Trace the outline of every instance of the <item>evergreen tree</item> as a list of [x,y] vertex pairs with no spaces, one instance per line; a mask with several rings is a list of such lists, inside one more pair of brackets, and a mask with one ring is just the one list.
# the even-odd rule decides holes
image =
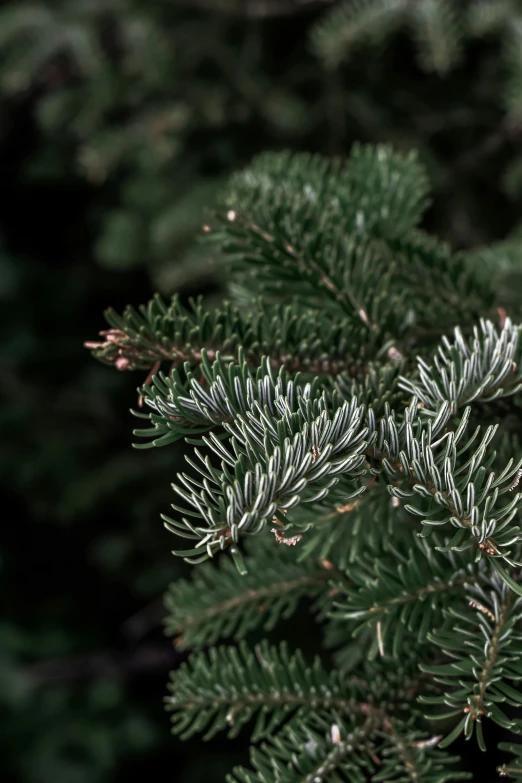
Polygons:
[[[234,737],[245,726],[252,732],[251,768],[236,768],[229,783],[400,781],[438,782],[468,778],[458,759],[445,751],[460,735],[491,751],[491,725],[516,735],[522,733],[520,713],[522,590],[519,480],[522,474],[520,407],[522,384],[520,303],[510,302],[508,316],[495,275],[505,260],[504,247],[457,252],[419,227],[429,201],[428,177],[414,154],[395,153],[389,146],[354,146],[347,161],[299,153],[266,153],[234,177],[203,235],[218,248],[230,274],[229,303],[210,311],[199,300],[186,309],[175,296],[169,304],[157,296],[137,310],[109,311],[101,342],[87,344],[97,358],[119,369],[146,371],[136,415],[149,425],[134,431],[138,448],[162,447],[184,440],[195,448],[189,471],[176,476],[174,513],[164,516],[165,524],[179,539],[174,552],[195,565],[193,580],[174,582],[167,597],[168,629],[179,648],[194,651],[172,676],[167,703],[177,735],[211,737],[221,730]],[[313,615],[323,633],[323,655],[313,661],[294,648],[292,637],[280,644],[249,644],[253,629],[268,631],[293,613],[303,597],[313,599]],[[521,778],[520,747],[503,742],[500,774]]]

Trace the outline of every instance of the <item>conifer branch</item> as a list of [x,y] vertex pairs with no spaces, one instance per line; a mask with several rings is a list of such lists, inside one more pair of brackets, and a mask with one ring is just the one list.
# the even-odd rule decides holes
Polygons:
[[497,768],[500,776],[513,778],[517,780],[522,779],[522,745],[518,744],[503,742],[505,743],[499,743],[499,750],[513,754],[516,757],[510,763],[506,763]]
[[[240,212],[234,212],[234,220],[249,232],[254,234],[271,248],[275,250],[284,257],[290,259],[299,275],[308,280],[313,288],[317,285],[320,289],[324,289],[333,300],[339,304],[345,314],[355,314],[368,329],[375,331],[377,327],[376,323],[371,322],[363,305],[349,285],[345,286],[345,280],[336,279],[311,256],[300,255],[293,245],[283,237],[277,240],[275,235],[269,233],[247,218],[248,216]],[[261,254],[267,254],[261,244]]]
[[349,0],[334,6],[318,23],[313,30],[312,46],[315,53],[331,68],[338,66],[343,60],[347,59],[365,43],[375,44],[391,33],[395,27],[403,22],[408,6],[408,0]]
[[453,730],[441,743],[441,747],[447,746],[463,732],[468,740],[476,729],[478,745],[485,750],[481,719],[488,717],[506,729],[517,730],[517,722],[507,717],[497,704],[502,701],[520,707],[522,703],[522,695],[508,683],[522,681],[522,663],[517,647],[522,637],[515,627],[522,620],[522,598],[507,588],[497,576],[491,579],[489,592],[480,585],[468,588],[468,594],[477,608],[473,614],[452,609],[446,611],[447,617],[453,619],[453,627],[448,630],[438,629],[430,634],[428,638],[454,660],[450,663],[433,665],[421,664],[421,670],[434,676],[437,682],[453,688],[440,697],[421,697],[422,701],[429,704],[444,704],[450,707],[450,716],[462,716]]
[[412,726],[401,722],[394,717],[387,721],[385,728],[386,735],[390,742],[381,752],[381,767],[373,779],[376,783],[407,781],[414,783],[443,783],[454,780],[465,780],[471,778],[468,773],[452,769],[450,765],[454,764],[458,759],[454,757],[449,757],[436,747],[441,737],[425,738],[425,735],[412,734]]
[[[374,742],[372,736],[375,730],[375,722],[369,718],[360,721],[354,716],[347,718],[342,722],[334,713],[332,717],[342,726],[342,734],[336,722],[329,726],[325,718],[318,716],[310,719],[303,726],[293,722],[269,742],[263,744],[260,749],[253,748],[251,754],[254,771],[241,768],[234,769],[234,775],[228,777],[228,783],[263,783],[268,780],[278,783],[298,783],[302,781],[315,781],[322,783],[340,775],[345,779],[363,780],[361,770],[367,772],[374,769],[372,761],[375,757],[373,753]],[[339,733],[333,733],[331,725],[338,727]]]
[[241,354],[251,367],[257,367],[264,356],[269,357],[270,365],[275,370],[283,367],[292,373],[305,372],[313,376],[320,375],[334,376],[345,372],[350,376],[364,374],[367,360],[360,349],[360,333],[345,319],[327,319],[319,312],[296,312],[290,305],[266,306],[258,302],[247,320],[238,309],[226,303],[222,309],[211,311],[207,310],[200,299],[191,301],[189,309],[184,308],[175,294],[167,305],[157,294],[152,300],[136,309],[128,305],[121,316],[111,309],[106,311],[105,316],[111,329],[99,332],[104,341],[86,341],[84,346],[92,351],[95,358],[120,370],[151,370],[143,385],[149,385],[162,366],[182,371],[187,365],[192,371],[202,364],[204,355],[211,363],[215,360],[218,350],[222,361],[237,363]]
[[492,557],[502,557],[512,566],[516,564],[511,554],[515,544],[520,541],[520,529],[517,524],[510,526],[522,504],[522,495],[518,494],[505,505],[496,509],[494,519],[489,516],[500,495],[510,491],[513,477],[517,474],[520,466],[511,460],[498,477],[491,473],[487,476],[485,463],[486,449],[495,434],[495,427],[488,428],[475,452],[468,455],[468,460],[457,468],[457,458],[469,450],[478,433],[478,429],[461,450],[456,449],[465,433],[470,411],[467,410],[455,431],[447,430],[442,438],[434,439],[443,422],[448,420],[449,406],[445,403],[434,418],[435,434],[430,426],[420,438],[415,436],[410,422],[406,421],[402,436],[405,440],[405,448],[401,451],[397,434],[392,435],[396,440],[396,448],[387,447],[387,453],[382,460],[384,470],[394,483],[389,486],[390,494],[401,499],[415,496],[425,500],[420,505],[406,504],[405,509],[420,518],[426,529],[423,535],[429,535],[431,529],[451,523],[458,531],[446,545],[448,549],[469,545],[474,540],[483,554]]
[[[138,311],[110,314],[105,343],[91,347],[99,358],[122,369],[140,368],[149,372],[142,391],[149,428],[134,431],[152,447],[183,439],[199,448],[173,486],[183,505],[172,505],[179,517],[163,517],[169,530],[191,541],[192,548],[174,552],[197,564],[228,548],[233,558],[207,565],[170,589],[167,626],[182,647],[210,647],[173,673],[168,703],[175,731],[185,738],[202,730],[207,738],[226,728],[232,736],[255,717],[254,738],[266,737],[266,745],[252,752],[253,771],[236,770],[230,783],[298,783],[313,780],[437,783],[464,778],[441,749],[463,733],[485,749],[481,722],[487,718],[522,735],[522,721],[501,708],[502,703],[520,711],[522,596],[520,581],[522,493],[516,492],[522,472],[518,415],[522,383],[519,329],[500,308],[500,329],[481,317],[495,311],[495,287],[487,274],[476,275],[470,253],[457,253],[418,228],[428,197],[426,175],[413,156],[395,154],[389,147],[354,147],[347,162],[300,154],[263,154],[232,180],[209,233],[230,262],[238,303],[209,313],[199,302],[184,310],[176,298],[168,305],[157,298]],[[326,646],[333,648],[334,671],[264,642],[252,652],[243,640],[252,629],[269,628],[294,611],[302,597],[313,598],[317,621],[327,623]],[[458,55],[461,31],[441,29],[453,13],[444,0],[422,0],[403,9],[424,40],[432,67],[442,73]],[[415,696],[457,722],[444,738],[421,735]],[[361,0],[357,7],[364,28],[372,11],[385,11],[378,0]],[[515,761],[501,769],[516,777],[521,752],[514,746]],[[240,640],[238,647],[213,647],[224,636]],[[487,420],[473,432],[468,425],[476,413]],[[493,444],[500,423],[502,438],[498,455]],[[455,336],[433,345],[450,328]]]
[[335,673],[326,673],[318,660],[309,668],[299,652],[291,656],[284,644],[277,650],[266,643],[256,646],[253,654],[242,641],[237,648],[212,648],[208,654],[201,653],[190,657],[189,661],[171,675],[167,708],[173,712],[173,731],[184,739],[199,731],[206,730],[205,738],[209,738],[220,730],[227,729],[229,736],[235,736],[243,725],[257,715],[252,741],[271,734],[279,724],[293,713],[303,710],[313,713],[330,709],[349,715],[357,713],[367,718],[380,717],[384,714],[378,704],[363,700],[357,687],[341,680]]
[[[333,603],[333,608],[330,614],[336,620],[352,620],[354,636],[380,623],[381,644],[396,657],[400,655],[404,633],[415,635],[418,644],[423,643],[431,629],[440,622],[441,610],[460,600],[464,586],[475,584],[482,576],[469,558],[452,552],[436,553],[426,545],[425,540],[416,538],[414,546],[404,553],[394,546],[380,551],[377,557],[361,557],[355,567],[350,568],[350,583],[337,584],[339,594]],[[373,658],[377,653],[377,638],[375,634],[369,654]],[[387,643],[389,635],[392,642],[391,646]]]
[[422,358],[418,359],[419,379],[402,378],[399,383],[400,387],[418,398],[426,415],[435,416],[441,404],[450,403],[452,413],[472,402],[488,402],[518,393],[522,388],[522,344],[520,340],[520,325],[513,325],[507,317],[499,333],[490,321],[481,321],[480,328],[475,326],[472,339],[466,341],[459,328],[455,329],[453,342],[444,337],[439,352],[435,355],[431,366]]
[[[367,430],[362,421],[363,409],[353,400],[351,404],[344,403],[330,419],[325,398],[313,399],[311,389],[307,388],[302,399],[293,397],[289,387],[289,395],[278,397],[279,405],[273,412],[254,403],[252,416],[238,416],[234,425],[225,425],[232,436],[231,442],[235,453],[228,452],[216,438],[208,440],[222,458],[222,471],[216,470],[209,461],[197,452],[203,467],[197,466],[204,479],[202,483],[185,474],[178,476],[183,486],[175,485],[175,490],[193,510],[188,511],[200,523],[189,521],[186,517],[180,522],[164,517],[168,528],[198,541],[198,548],[183,552],[184,556],[205,559],[239,539],[240,535],[257,534],[277,512],[293,508],[301,502],[318,502],[336,485],[339,474],[355,480],[363,471]],[[293,407],[297,402],[307,418],[303,421]],[[354,484],[353,497],[365,490]],[[260,445],[264,448],[264,455],[256,453]]]
[[166,632],[176,636],[175,643],[177,648],[199,648],[216,643],[221,638],[230,637],[239,640],[259,625],[266,630],[272,629],[280,618],[288,618],[295,610],[300,600],[305,596],[315,598],[327,592],[330,580],[336,578],[342,581],[344,576],[330,563],[321,563],[311,559],[296,564],[296,556],[285,547],[276,547],[270,538],[265,544],[247,548],[247,563],[250,567],[247,575],[241,576],[233,562],[228,559],[221,560],[218,565],[206,564],[199,568],[191,581],[178,580],[170,588],[166,598],[168,614],[166,620]]

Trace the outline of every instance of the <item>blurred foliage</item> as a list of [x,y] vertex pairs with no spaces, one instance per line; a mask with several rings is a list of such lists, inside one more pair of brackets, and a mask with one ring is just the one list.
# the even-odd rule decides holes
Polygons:
[[224,770],[243,760],[241,745],[210,744],[204,759],[199,744],[180,746],[169,737],[168,719],[160,708],[168,671],[177,660],[161,629],[158,601],[170,581],[186,574],[185,566],[170,556],[171,542],[158,517],[171,501],[168,485],[183,459],[167,450],[144,453],[130,449],[133,420],[124,412],[135,405],[141,374],[116,373],[91,361],[81,342],[95,338],[101,309],[146,300],[152,291],[213,294],[223,272],[210,247],[195,241],[209,205],[226,177],[261,150],[287,147],[343,155],[355,139],[418,148],[436,189],[426,226],[461,248],[506,238],[505,292],[518,298],[520,271],[518,240],[522,198],[522,131],[517,115],[517,64],[522,63],[520,2],[463,2],[459,7],[457,58],[443,71],[431,67],[427,49],[407,24],[386,23],[383,35],[365,35],[348,52],[346,35],[335,61],[317,53],[329,51],[327,23],[356,4],[307,0],[196,0],[192,2],[123,0],[10,0],[0,8],[0,168],[6,199],[0,226],[0,299],[3,319],[0,378],[2,441],[0,472],[5,501],[0,556],[3,604],[0,625],[0,778],[15,783],[102,783],[154,779],[168,762],[177,783],[223,780]]
[[[451,197],[444,199],[446,223],[460,221],[460,226],[445,226],[457,241],[470,243],[474,227],[465,225],[464,209],[480,210],[473,189],[455,188],[454,162],[471,169],[476,155],[487,155],[500,146],[517,147],[522,96],[522,4],[517,0],[490,1],[404,0],[278,0],[196,0],[192,3],[164,0],[150,4],[135,0],[21,0],[7,2],[0,12],[0,90],[9,116],[13,106],[29,105],[40,135],[22,168],[27,182],[59,182],[73,174],[90,184],[97,194],[86,216],[93,230],[92,253],[102,266],[119,271],[147,264],[156,287],[169,290],[199,279],[208,261],[208,253],[191,241],[226,174],[260,149],[287,146],[343,153],[352,138],[419,146],[441,188]],[[513,147],[499,187],[503,197],[520,199],[520,156]]]

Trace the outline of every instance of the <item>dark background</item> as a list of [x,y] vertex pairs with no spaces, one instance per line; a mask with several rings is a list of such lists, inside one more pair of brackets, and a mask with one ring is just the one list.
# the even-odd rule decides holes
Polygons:
[[[172,738],[162,704],[168,672],[182,659],[161,631],[162,595],[170,581],[189,572],[170,552],[175,542],[162,526],[159,514],[171,503],[170,483],[183,460],[181,447],[141,452],[131,448],[136,389],[143,377],[97,365],[81,345],[103,329],[103,309],[144,302],[155,290],[187,296],[203,292],[210,303],[224,287],[224,272],[209,248],[196,242],[205,211],[228,174],[263,149],[293,148],[343,155],[354,141],[390,141],[402,149],[417,146],[434,182],[434,198],[425,225],[459,247],[471,247],[517,234],[522,202],[522,138],[519,121],[504,99],[507,72],[501,35],[464,41],[462,59],[445,75],[419,67],[418,52],[405,30],[388,34],[384,44],[362,46],[350,60],[334,70],[325,69],[310,47],[310,33],[328,3],[315,3],[275,16],[244,8],[239,13],[182,7],[174,2],[5,2],[0,10],[0,174],[3,197],[0,222],[1,404],[0,478],[2,485],[0,659],[0,778],[15,783],[100,783],[168,778],[181,783],[221,781],[235,763],[246,760],[244,741],[180,742]],[[463,749],[469,763],[492,774],[496,759],[486,762]],[[297,618],[295,628],[306,644],[305,615]]]

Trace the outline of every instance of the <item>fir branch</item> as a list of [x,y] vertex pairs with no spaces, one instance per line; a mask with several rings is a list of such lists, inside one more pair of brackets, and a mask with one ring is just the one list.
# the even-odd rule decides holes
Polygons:
[[[374,760],[372,736],[375,731],[375,722],[371,717],[359,721],[355,716],[347,717],[342,722],[334,712],[330,719],[337,722],[329,725],[327,719],[318,716],[311,718],[303,725],[292,724],[268,743],[263,744],[260,749],[253,748],[251,754],[254,771],[236,767],[233,775],[227,777],[227,783],[264,783],[268,781],[275,783],[298,783],[306,781],[324,783],[329,780],[362,782],[367,778],[363,776],[374,770]],[[332,727],[339,724],[343,729],[332,733]]]
[[498,768],[499,775],[503,777],[509,777],[518,780],[522,779],[522,745],[520,744],[508,743],[504,742],[498,744],[499,750],[513,754],[516,757],[509,763],[505,763]]
[[355,329],[349,319],[326,318],[320,311],[303,311],[291,305],[270,306],[256,301],[247,318],[236,308],[226,302],[221,309],[210,311],[205,308],[201,299],[191,300],[189,309],[182,306],[176,294],[168,304],[156,294],[152,300],[136,309],[128,305],[121,316],[111,309],[106,311],[105,316],[111,329],[99,332],[104,341],[88,341],[84,344],[98,360],[122,370],[152,370],[143,385],[147,386],[162,365],[168,364],[170,369],[197,368],[202,362],[204,354],[211,362],[216,358],[218,348],[222,361],[237,363],[241,351],[246,361],[256,368],[264,356],[270,357],[271,368],[278,369],[282,366],[292,373],[303,371],[313,376],[324,375],[335,376],[342,372],[350,377],[365,371],[366,359],[360,347],[360,329]]
[[[422,230],[415,228],[398,237],[387,238],[386,243],[390,256],[397,265],[396,276],[409,292],[409,302],[413,312],[408,314],[409,326],[408,335],[418,340],[426,330],[429,337],[442,334],[444,329],[454,325],[457,318],[461,326],[473,325],[485,313],[492,312],[494,302],[491,284],[491,274],[486,274],[484,261],[475,258],[472,262],[466,253],[454,253],[448,244]],[[427,289],[433,294],[428,300],[425,295]]]
[[480,37],[497,32],[502,32],[516,13],[517,9],[517,0],[480,0],[476,0],[467,8],[466,21],[466,25],[467,29],[472,36]]
[[213,358],[218,347],[225,354],[234,350],[245,329],[237,310],[226,304],[223,309],[212,313],[204,310],[201,299],[191,302],[191,309],[187,310],[180,302],[178,296],[173,296],[168,306],[159,295],[155,295],[146,305],[141,305],[137,310],[129,305],[121,316],[110,308],[104,314],[111,329],[99,333],[104,338],[103,342],[87,342],[84,346],[93,351],[94,356],[105,363],[114,365],[119,369],[150,369],[155,363],[169,361],[173,366],[182,367],[186,362],[191,366],[201,363],[202,348]]
[[[187,367],[185,371],[187,382],[183,383],[178,373],[174,371],[170,377],[160,375],[153,378],[151,387],[146,386],[143,390],[145,402],[154,412],[148,415],[136,414],[141,418],[149,419],[153,428],[135,430],[133,434],[140,437],[153,438],[151,443],[136,445],[137,449],[165,445],[189,434],[205,432],[217,425],[232,425],[236,416],[252,411],[254,406],[269,407],[272,414],[276,411],[275,404],[279,398],[288,399],[292,408],[297,398],[299,386],[295,390],[295,381],[289,381],[287,373],[281,368],[276,380],[267,359],[258,369],[250,367],[240,351],[238,365],[231,364],[227,366],[219,354],[214,362],[210,362],[207,353],[203,350],[200,374],[196,375]],[[310,387],[310,396],[317,396],[316,388]]]
[[176,648],[199,648],[214,644],[220,639],[230,637],[239,641],[255,628],[260,627],[267,631],[272,629],[281,618],[287,618],[295,611],[300,600],[304,597],[316,598],[327,591],[328,582],[336,576],[340,579],[341,575],[332,565],[309,559],[302,563],[296,563],[295,555],[285,547],[276,547],[272,539],[264,547],[260,545],[247,549],[248,575],[240,576],[233,562],[227,559],[221,560],[219,565],[205,564],[198,569],[191,581],[178,580],[170,587],[166,597],[167,616],[166,621],[166,632],[170,634],[180,634],[175,640]]
[[300,652],[291,655],[284,644],[277,649],[264,642],[252,651],[242,641],[237,648],[211,648],[208,654],[202,653],[190,657],[188,662],[172,673],[169,689],[171,694],[167,699],[167,708],[173,712],[173,731],[184,739],[199,731],[206,731],[205,740],[224,729],[228,729],[228,736],[235,736],[244,725],[257,715],[252,741],[272,734],[278,725],[297,712],[301,714],[332,710],[348,715],[357,714],[370,718],[382,717],[383,713],[378,704],[362,700],[360,691],[355,684],[343,681],[335,672],[326,673],[317,658],[312,666],[308,668]]
[[518,646],[522,637],[516,626],[522,619],[522,598],[507,588],[498,577],[494,577],[488,585],[483,579],[483,584],[468,588],[468,595],[479,608],[472,614],[450,609],[445,613],[453,622],[451,628],[434,630],[428,638],[454,660],[447,664],[421,665],[421,671],[434,675],[437,682],[452,687],[441,696],[422,697],[421,701],[430,704],[444,704],[450,707],[449,716],[462,716],[453,730],[441,743],[441,747],[447,746],[463,733],[468,740],[476,729],[478,745],[485,750],[481,718],[488,717],[504,728],[515,730],[518,722],[507,717],[497,704],[504,702],[518,707],[522,706],[522,695],[508,683],[522,681],[522,663]]
[[436,416],[442,403],[449,403],[452,413],[471,402],[488,402],[518,393],[522,388],[522,343],[520,339],[520,325],[514,326],[507,317],[499,333],[490,321],[480,321],[480,328],[475,326],[472,339],[466,340],[459,328],[455,329],[453,343],[445,336],[431,366],[418,357],[418,379],[402,378],[399,383],[399,387],[418,398],[426,415]]
[[424,740],[425,736],[406,724],[385,718],[381,723],[376,716],[364,718],[332,711],[328,716],[320,715],[305,719],[300,725],[295,720],[275,737],[258,749],[252,748],[251,755],[254,772],[239,767],[227,780],[231,783],[295,783],[336,781],[362,783],[370,778],[377,783],[388,781],[392,783],[444,783],[448,781],[467,779],[467,774],[453,770],[448,766],[459,760],[431,747]]
[[[519,525],[509,525],[515,519],[522,502],[522,494],[518,494],[502,507],[495,507],[500,496],[511,491],[511,483],[522,462],[514,465],[511,459],[499,476],[486,472],[493,458],[486,458],[486,450],[496,431],[496,427],[489,427],[475,451],[468,453],[478,434],[478,429],[463,447],[457,448],[465,433],[470,413],[468,408],[455,431],[446,431],[443,437],[435,439],[436,432],[440,431],[441,423],[448,421],[449,407],[446,402],[439,410],[435,419],[427,419],[435,423],[435,433],[430,427],[414,433],[411,421],[406,420],[401,432],[394,431],[394,420],[389,420],[390,436],[386,442],[381,433],[380,440],[386,448],[380,462],[386,474],[392,482],[389,486],[390,493],[401,500],[411,497],[421,499],[420,505],[406,504],[405,509],[420,518],[425,529],[421,535],[428,536],[433,528],[440,528],[448,523],[457,528],[457,532],[445,546],[449,549],[465,548],[477,543],[480,553],[493,558],[501,557],[510,565],[516,565],[513,555],[514,547],[521,540]],[[468,460],[462,464],[457,458],[465,454]],[[494,567],[500,572],[500,563]],[[494,517],[489,516],[494,509]]]
[[383,337],[399,330],[393,311],[401,307],[401,291],[391,286],[389,253],[370,241],[379,238],[383,240],[400,237],[418,223],[427,203],[427,178],[413,155],[400,156],[385,146],[374,148],[354,145],[349,161],[344,165],[336,160],[329,161],[318,156],[298,155],[262,155],[253,161],[249,168],[232,180],[221,218],[221,229],[215,234],[225,253],[234,259],[234,269],[245,285],[266,295],[278,297],[291,279],[293,291],[313,307],[322,293],[323,305],[332,302],[333,310],[362,323],[370,332],[365,338],[371,350],[382,346]]
[[427,737],[416,730],[411,719],[408,724],[393,718],[388,720],[385,729],[387,738],[390,742],[381,749],[379,755],[381,763],[376,773],[372,778],[372,783],[444,783],[448,781],[469,779],[472,775],[448,767],[458,761],[458,757],[450,757],[436,747],[441,737]]
[[390,36],[396,28],[405,21],[408,8],[408,0],[347,0],[335,6],[321,18],[312,31],[311,42],[313,51],[328,67],[333,68],[349,57],[364,44],[374,44]]
[[[406,509],[420,518],[427,529],[449,522],[459,530],[447,546],[461,547],[467,532],[486,555],[501,556],[511,564],[510,549],[519,538],[519,528],[510,524],[522,500],[518,493],[504,507],[496,509],[494,520],[489,516],[500,495],[512,489],[512,480],[521,466],[511,461],[498,478],[491,474],[483,487],[478,491],[486,475],[485,454],[496,428],[489,428],[475,452],[470,454],[464,464],[457,462],[457,447],[465,433],[469,410],[454,432],[446,431],[441,439],[440,434],[450,415],[449,406],[443,405],[435,418],[421,421],[415,403],[407,409],[404,421],[398,428],[392,415],[382,419],[377,433],[373,413],[369,409],[368,426],[363,428],[363,408],[358,407],[354,398],[337,409],[332,418],[324,394],[317,398],[311,386],[295,393],[291,381],[285,389],[268,385],[261,386],[265,406],[254,399],[244,412],[236,410],[234,424],[224,422],[234,450],[232,455],[215,436],[203,440],[223,459],[221,472],[213,468],[207,458],[197,454],[204,467],[197,467],[204,478],[203,484],[187,475],[180,476],[183,486],[175,489],[195,510],[191,514],[207,523],[197,525],[185,519],[178,523],[166,517],[169,528],[199,541],[206,551],[196,549],[186,552],[187,556],[207,557],[238,539],[239,533],[258,532],[277,511],[294,507],[301,501],[317,503],[331,491],[342,475],[352,479],[364,473],[365,457],[370,459],[371,471],[376,475],[383,472],[389,478],[391,494],[400,499],[414,496],[424,499],[420,507],[409,504]],[[223,393],[218,408],[233,418],[228,395]],[[291,516],[285,529],[299,522],[298,518]],[[311,494],[306,488],[317,481],[317,491]],[[352,497],[364,490],[353,485]],[[469,450],[476,434],[463,450]],[[285,468],[280,460],[286,451]],[[352,452],[347,451],[348,443],[353,443]],[[271,377],[266,369],[264,379]]]
[[349,58],[363,45],[370,46],[385,42],[399,29],[407,25],[412,28],[418,50],[418,60],[423,70],[444,75],[457,64],[461,52],[463,32],[460,16],[448,0],[417,0],[413,3],[408,0],[346,0],[323,16],[315,27],[312,34],[312,48],[325,65],[332,68]]
[[412,4],[412,23],[417,41],[418,53],[418,58],[424,70],[434,72],[440,75],[446,75],[458,62],[462,52],[462,25],[459,12],[450,0],[420,0]]
[[[280,230],[280,236],[270,233],[258,225],[243,211],[234,211],[227,213],[233,216],[235,237],[240,232],[244,244],[227,245],[226,250],[234,250],[238,255],[247,248],[247,242],[255,236],[258,249],[257,256],[248,258],[251,263],[261,263],[269,258],[281,267],[278,275],[303,281],[300,292],[301,296],[317,297],[321,292],[338,305],[342,313],[359,319],[366,328],[375,332],[378,328],[375,320],[370,319],[367,306],[358,295],[356,282],[352,279],[359,267],[365,267],[368,274],[369,268],[376,265],[368,246],[360,242],[353,242],[340,237],[335,246],[331,247],[329,256],[320,256],[310,248],[296,242],[297,237],[291,237]],[[337,258],[344,256],[344,269],[337,265]],[[279,284],[273,293],[278,293],[281,287]],[[379,275],[373,279],[376,285]]]
[[[362,473],[365,460],[364,451],[368,446],[366,438],[368,431],[362,421],[363,410],[355,401],[344,403],[330,417],[325,396],[314,400],[311,388],[306,386],[302,396],[294,398],[291,393],[277,397],[273,411],[254,402],[252,414],[238,415],[234,424],[225,426],[232,436],[231,441],[234,453],[230,453],[215,437],[205,440],[222,459],[222,470],[216,470],[208,459],[196,452],[202,464],[196,467],[203,478],[203,483],[185,474],[177,476],[183,486],[174,485],[175,490],[193,510],[188,511],[195,520],[191,522],[185,517],[179,523],[164,516],[168,528],[198,542],[197,548],[180,553],[187,557],[205,559],[234,542],[233,552],[238,556],[236,545],[241,535],[256,535],[277,512],[290,509],[302,502],[314,502],[324,498],[335,485],[340,475],[354,479]],[[365,489],[354,484],[352,496],[359,494]]]
[[[507,715],[499,705],[522,706],[520,652],[522,611],[520,577],[522,493],[515,492],[522,472],[516,411],[521,384],[519,331],[500,309],[501,330],[485,320],[467,337],[477,316],[493,310],[495,288],[484,276],[474,279],[470,254],[458,254],[417,228],[427,203],[427,180],[415,157],[395,154],[389,147],[354,147],[347,163],[308,155],[271,154],[260,157],[233,179],[210,233],[230,260],[241,309],[228,305],[211,313],[195,302],[188,311],[175,299],[168,305],[159,300],[112,318],[105,342],[92,348],[100,358],[123,369],[148,369],[143,395],[149,413],[137,413],[153,426],[134,432],[159,447],[182,438],[208,449],[187,460],[193,472],[179,474],[174,489],[182,500],[181,519],[163,517],[169,530],[191,541],[194,548],[175,552],[198,563],[228,548],[234,557],[170,588],[168,630],[181,634],[180,645],[202,647],[227,636],[242,640],[238,647],[214,648],[194,656],[172,676],[169,700],[175,732],[185,737],[202,730],[208,738],[224,728],[232,735],[255,717],[254,738],[270,738],[252,757],[254,771],[237,770],[231,781],[295,783],[330,779],[436,783],[461,778],[435,744],[440,740],[418,734],[419,716],[411,700],[420,693],[425,703],[448,707],[457,724],[441,744],[475,733],[483,749],[482,718],[490,717],[503,727],[522,734],[522,722]],[[326,635],[339,667],[332,672],[264,642],[252,652],[244,642],[245,635],[289,615],[303,596],[316,598],[315,610],[322,621],[333,603]],[[429,36],[431,63],[443,71],[457,52],[459,30],[447,30],[442,53],[435,51],[445,0],[423,0],[407,9]],[[459,319],[453,342],[445,338],[435,359],[426,359],[434,338]],[[487,402],[488,426],[469,433],[472,408]],[[500,455],[495,454],[493,440],[504,411],[502,427],[514,437],[503,436]],[[408,361],[414,347],[422,353],[415,376]],[[354,655],[346,643],[351,629],[359,637]],[[287,307],[280,304],[291,283],[293,296]],[[513,403],[490,404],[510,394]],[[420,662],[424,677],[411,677]],[[174,365],[169,373],[160,372],[166,361]],[[451,659],[441,664],[438,649]],[[408,660],[397,672],[397,658]]]
[[374,476],[365,483],[365,492],[346,502],[352,490],[350,484],[341,476],[338,483],[324,500],[309,506],[300,507],[297,522],[293,523],[293,514],[285,514],[285,529],[289,535],[294,530],[305,530],[297,556],[300,561],[305,561],[312,556],[324,560],[332,560],[341,571],[351,571],[351,564],[358,563],[361,557],[371,554],[379,555],[382,551],[383,536],[393,537],[396,546],[403,538],[409,542],[417,521],[405,514],[399,519],[399,499],[390,496],[385,486]]
[[360,403],[371,409],[376,417],[383,416],[388,409],[399,408],[401,403],[406,401],[404,396],[401,392],[399,385],[401,374],[405,368],[405,362],[399,357],[395,358],[395,354],[392,354],[391,360],[384,364],[371,363],[367,366],[365,374],[358,375],[354,378],[348,372],[342,372],[333,379],[333,387],[342,400],[347,400],[356,397]]
[[330,616],[339,621],[345,619],[352,621],[354,637],[369,628],[373,631],[373,644],[367,654],[372,658],[376,656],[379,645],[375,631],[376,623],[380,624],[382,645],[397,658],[402,652],[404,639],[410,634],[415,636],[417,644],[423,643],[431,629],[440,622],[442,609],[446,609],[452,603],[459,602],[465,585],[474,584],[480,579],[480,573],[469,559],[451,552],[435,553],[426,543],[424,539],[415,538],[413,547],[403,553],[397,550],[397,546],[390,545],[377,557],[362,557],[354,567],[350,568],[350,582],[337,584],[338,592]]
[[[343,310],[354,311],[365,326],[370,329],[375,331],[377,328],[377,324],[369,319],[368,315],[365,309],[350,286],[342,287],[334,282],[332,278],[312,257],[304,258],[300,258],[295,248],[289,244],[285,244],[284,249],[285,253],[294,261],[301,273],[305,276],[309,270],[316,277],[320,287],[326,288],[331,295],[341,306]],[[265,234],[265,238],[270,242],[274,243],[274,237]],[[257,227],[251,226],[251,230],[257,230]]]

